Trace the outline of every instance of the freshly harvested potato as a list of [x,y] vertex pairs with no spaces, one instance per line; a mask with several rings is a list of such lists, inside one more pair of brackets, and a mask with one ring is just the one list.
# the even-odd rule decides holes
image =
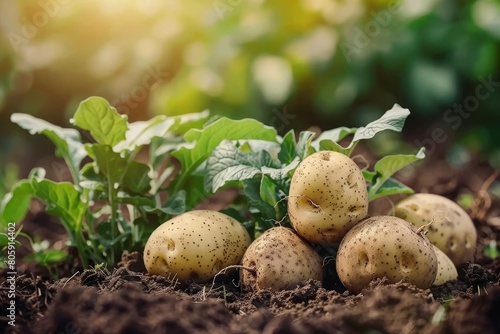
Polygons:
[[238,264],[251,241],[249,234],[239,222],[232,218],[219,212],[210,210],[194,210],[175,217],[160,225],[150,236],[145,246],[144,255],[144,262],[148,273],[170,277],[174,276],[181,282],[205,282],[213,278],[219,271],[228,266]]
[[376,216],[367,219],[352,228],[343,239],[339,247],[336,260],[336,268],[340,279],[346,288],[353,292],[358,293],[375,278],[387,277],[389,281],[394,283],[404,281],[425,289],[430,287],[435,280],[437,272],[437,258],[431,244],[426,237],[417,232],[417,227],[399,218],[391,216]]
[[288,200],[288,212],[292,226],[300,236],[313,243],[325,245],[339,243],[346,232],[367,215],[368,209],[368,198],[365,180],[360,169],[353,160],[343,154],[330,151],[320,151],[309,156],[300,163],[292,177]]
[[400,218],[404,219],[418,227],[425,225],[431,222],[427,236],[429,240],[446,254],[453,262],[457,266],[468,261],[472,261],[476,245],[477,233],[473,223],[471,219],[468,215],[459,205],[447,198],[434,194],[418,193],[410,196],[400,201],[395,207],[395,215]]
[[442,251],[437,247],[433,244],[433,248],[436,254],[437,259],[438,267],[436,278],[433,285],[441,285],[448,281],[454,280],[458,277],[458,273],[456,268],[451,259]]
[[249,246],[244,255],[242,261],[242,266],[252,270],[240,269],[240,276],[243,287],[251,289],[255,291],[264,289],[275,290],[273,291],[293,288],[303,280],[312,279],[322,281],[323,277],[322,259],[314,250],[314,249],[298,236],[293,230],[283,227],[275,227],[266,231]]

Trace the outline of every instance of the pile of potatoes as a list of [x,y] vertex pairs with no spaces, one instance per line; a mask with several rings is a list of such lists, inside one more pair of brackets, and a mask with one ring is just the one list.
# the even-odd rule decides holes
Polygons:
[[391,282],[405,281],[423,289],[455,279],[457,275],[456,266],[471,260],[476,244],[476,231],[472,221],[465,211],[455,203],[443,197],[431,194],[413,194],[395,205],[395,216],[382,216],[368,217],[368,197],[366,183],[361,171],[354,161],[340,152],[320,151],[309,156],[300,163],[293,175],[288,198],[288,212],[292,228],[275,227],[268,230],[252,242],[247,232],[239,222],[221,213],[208,210],[189,212],[176,217],[161,225],[150,237],[145,247],[144,260],[148,273],[176,277],[182,282],[207,282],[221,270],[229,266],[240,265],[240,277],[242,285],[245,289],[260,290],[264,289],[277,290],[293,288],[303,280],[312,279],[322,281],[324,276],[323,260],[314,249],[315,245],[338,247],[336,259],[336,268],[339,278],[348,290],[358,293],[374,279],[386,277]]

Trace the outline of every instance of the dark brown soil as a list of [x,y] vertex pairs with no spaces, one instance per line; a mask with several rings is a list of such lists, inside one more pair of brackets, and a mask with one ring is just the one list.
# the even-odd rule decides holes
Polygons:
[[[500,244],[500,202],[485,191],[485,181],[495,172],[490,168],[477,163],[461,170],[455,170],[442,162],[420,167],[404,181],[419,191],[436,193],[455,199],[466,190],[475,195],[475,201],[470,211],[479,233],[475,262],[459,267],[459,279],[427,290],[421,290],[409,284],[390,284],[385,280],[376,280],[359,295],[347,292],[333,276],[323,285],[315,281],[306,281],[293,290],[274,292],[264,291],[253,293],[241,291],[236,276],[226,277],[212,284],[181,285],[166,278],[146,274],[140,254],[127,254],[116,269],[98,268],[94,270],[82,270],[75,266],[65,266],[66,277],[55,281],[48,279],[46,273],[29,265],[19,266],[16,287],[16,327],[7,326],[7,320],[2,314],[0,320],[0,332],[21,333],[276,333],[500,333],[500,258],[490,259],[484,254],[483,247],[493,239]],[[0,275],[0,303],[2,311],[8,307],[6,272]],[[50,238],[61,238],[63,231],[51,229],[52,234],[27,220],[25,231],[36,230]],[[30,216],[32,221],[46,217],[41,213]],[[373,212],[385,210],[382,203]]]

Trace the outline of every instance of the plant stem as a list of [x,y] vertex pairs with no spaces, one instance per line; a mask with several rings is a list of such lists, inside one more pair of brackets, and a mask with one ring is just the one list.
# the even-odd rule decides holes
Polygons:
[[[115,192],[114,185],[109,182],[108,180],[108,198],[111,208],[111,222],[110,220],[111,228],[111,239],[113,242],[116,240],[117,234],[117,204],[115,200]],[[115,258],[115,246],[113,243],[110,250],[112,264],[114,264],[116,259]]]

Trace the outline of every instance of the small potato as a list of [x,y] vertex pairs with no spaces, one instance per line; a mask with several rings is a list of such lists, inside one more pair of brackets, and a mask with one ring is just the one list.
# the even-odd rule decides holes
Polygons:
[[429,227],[427,236],[429,240],[446,254],[453,262],[457,266],[468,261],[472,261],[476,245],[477,233],[474,225],[471,219],[465,211],[456,203],[445,197],[433,194],[420,193],[414,194],[400,201],[395,207],[395,216],[404,219],[418,227],[433,222]]
[[336,260],[337,272],[341,281],[348,290],[358,293],[364,288],[375,278],[387,277],[390,282],[394,283],[404,281],[423,289],[429,288],[435,280],[437,272],[437,258],[431,244],[426,237],[418,233],[415,226],[399,218],[390,216],[376,216],[367,219],[355,226],[346,234],[339,247]]
[[437,259],[438,267],[436,278],[433,285],[441,285],[448,281],[454,280],[458,278],[458,273],[456,268],[451,259],[443,252],[437,247],[433,244],[433,248],[436,254]]
[[314,249],[298,236],[293,230],[283,227],[275,227],[266,231],[249,246],[243,257],[242,262],[243,267],[252,268],[252,271],[241,269],[240,276],[243,287],[258,290],[268,289],[273,291],[294,288],[303,280],[311,279],[322,281],[323,277],[322,259],[314,250]]
[[194,210],[175,217],[160,225],[150,236],[145,246],[144,255],[144,262],[148,273],[168,277],[176,277],[179,281],[184,283],[190,281],[205,282],[213,278],[219,271],[228,266],[238,264],[251,241],[249,234],[239,222],[232,218],[219,212],[210,210]]
[[346,232],[367,215],[368,209],[368,199],[366,183],[361,171],[354,161],[345,155],[340,153],[329,151],[320,151],[304,159],[297,168],[291,180],[288,202],[288,212],[292,226],[300,236],[313,243],[326,245],[339,243]]

